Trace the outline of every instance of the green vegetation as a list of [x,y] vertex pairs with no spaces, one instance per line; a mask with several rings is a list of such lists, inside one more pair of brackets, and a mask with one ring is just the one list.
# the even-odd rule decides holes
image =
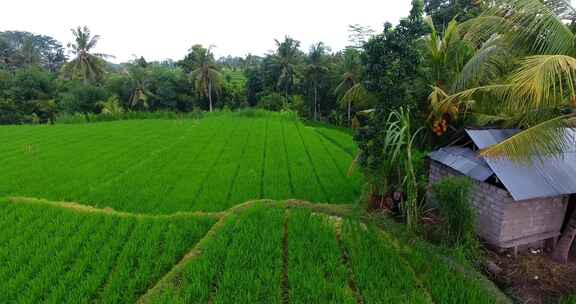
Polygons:
[[289,115],[261,112],[256,116],[232,113],[217,113],[198,120],[138,120],[76,125],[57,125],[52,127],[12,126],[0,127],[0,135],[3,139],[0,162],[4,173],[0,177],[0,196],[17,196],[38,197],[59,201],[73,201],[100,207],[109,207],[123,211],[166,214],[181,211],[221,211],[251,199],[265,198],[274,199],[297,198],[316,202],[347,203],[353,202],[359,197],[361,178],[357,175],[349,177],[345,170],[352,160],[352,156],[343,152],[340,147],[327,140],[312,128],[307,127]]
[[450,246],[455,246],[459,245],[468,246],[477,246],[476,233],[476,215],[471,202],[470,196],[470,192],[472,188],[472,182],[467,178],[447,178],[432,186],[432,194],[438,206],[439,213],[442,217],[443,221],[441,231],[443,235],[443,241]]
[[374,227],[308,210],[305,205],[292,203],[256,202],[234,210],[224,217],[190,255],[169,273],[141,299],[141,303],[207,303],[322,303],[327,301],[334,303],[508,303],[505,299],[488,287],[486,281],[475,274],[468,273],[441,257],[436,249],[429,247],[418,247],[400,246],[397,239]]
[[309,211],[295,209],[287,213],[287,262],[288,268],[287,279],[290,290],[288,298],[294,303],[319,303],[325,301],[332,303],[355,303],[355,298],[348,285],[348,270],[342,260],[342,254],[335,233],[334,225],[326,217],[319,214],[311,215]]
[[0,302],[7,303],[59,303],[76,301],[81,302],[93,302],[126,303],[133,302],[148,289],[184,255],[206,232],[214,222],[210,217],[183,215],[164,217],[136,216],[98,212],[77,207],[67,208],[41,201],[16,199],[9,201],[3,198],[0,202],[1,244],[0,255],[3,265],[0,271]]
[[[61,302],[72,299],[82,302],[132,302],[149,290],[144,300],[213,303],[239,302],[432,303],[492,303],[501,301],[476,273],[447,259],[437,249],[415,240],[414,244],[382,230],[347,219],[327,218],[322,212],[350,215],[351,204],[359,201],[362,188],[370,206],[379,208],[392,204],[411,233],[419,232],[425,202],[424,152],[444,145],[461,144],[465,127],[518,128],[522,132],[481,152],[484,157],[507,157],[517,161],[530,161],[535,155],[556,156],[575,144],[563,137],[564,127],[576,127],[576,60],[573,42],[576,38],[576,12],[566,1],[546,0],[412,0],[410,13],[396,24],[386,23],[379,33],[361,25],[350,25],[350,46],[333,51],[321,41],[306,47],[290,36],[275,41],[275,50],[261,56],[215,58],[211,48],[192,43],[183,59],[149,63],[142,57],[116,65],[106,61],[107,55],[93,52],[100,38],[85,26],[72,29],[71,58],[66,57],[63,45],[50,37],[17,31],[0,32],[0,125],[0,134],[0,197],[12,197],[0,201],[0,261],[7,263],[0,271],[0,302]],[[476,247],[473,213],[467,203],[466,183],[449,181],[434,188],[443,220],[443,245]],[[317,213],[286,207],[289,203],[243,208],[236,206],[253,199],[285,200],[291,198],[313,201]],[[576,233],[576,216],[574,212],[553,255],[557,261],[566,262]],[[224,216],[192,251],[161,280],[162,276],[197,242],[213,221],[199,215],[167,215],[194,211],[213,212],[212,218]],[[82,205],[64,205],[69,211],[13,198],[35,197],[57,201],[74,201]],[[96,212],[85,205],[122,211]]]
[[573,296],[569,296],[562,298],[559,302],[559,304],[572,304],[576,303],[576,295],[571,295]]

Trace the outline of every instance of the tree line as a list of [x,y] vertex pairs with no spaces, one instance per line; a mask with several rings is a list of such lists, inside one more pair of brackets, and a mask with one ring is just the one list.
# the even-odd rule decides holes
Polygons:
[[422,76],[417,74],[422,56],[411,44],[428,30],[421,21],[425,10],[441,22],[459,14],[447,1],[428,0],[425,4],[415,0],[413,12],[396,27],[386,23],[381,34],[360,25],[350,25],[350,46],[335,52],[321,41],[306,48],[297,40],[287,36],[281,40],[275,40],[276,50],[263,56],[225,57],[215,59],[211,47],[193,45],[184,58],[176,61],[148,62],[142,57],[118,65],[108,61],[111,56],[93,52],[101,37],[92,33],[87,26],[72,29],[71,41],[65,46],[48,36],[16,31],[0,32],[0,124],[54,122],[58,115],[68,113],[95,114],[128,111],[163,111],[188,112],[196,110],[233,109],[248,107],[259,107],[271,110],[292,110],[307,118],[327,121],[340,125],[349,125],[355,112],[372,108],[384,100],[388,103],[424,103],[427,89],[424,85],[419,93],[403,94],[415,87],[407,82]]

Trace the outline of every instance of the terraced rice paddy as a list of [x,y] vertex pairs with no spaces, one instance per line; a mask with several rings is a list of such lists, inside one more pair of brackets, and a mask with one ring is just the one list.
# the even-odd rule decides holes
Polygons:
[[215,233],[203,241],[198,252],[179,265],[141,299],[143,303],[498,303],[503,300],[492,293],[483,280],[460,270],[428,251],[427,258],[434,262],[423,268],[422,263],[429,263],[418,252],[418,248],[401,248],[392,236],[376,229],[340,219],[336,219],[301,208],[287,209],[283,203],[260,203],[238,213],[232,213],[224,219]]
[[144,213],[167,214],[182,211],[221,211],[248,200],[261,198],[276,199],[297,198],[316,202],[349,203],[358,198],[361,180],[358,175],[348,176],[347,171],[352,159],[352,151],[344,148],[354,144],[349,136],[330,138],[317,129],[306,126],[290,116],[268,113],[260,113],[254,117],[231,114],[213,115],[200,120],[164,120],[124,121],[81,125],[27,126],[0,127],[0,168],[0,197],[13,196],[38,197],[58,201],[73,201],[100,207],[110,207],[116,210]]
[[209,217],[188,215],[157,217],[146,217],[82,211],[60,207],[32,200],[19,200],[13,203],[3,199],[0,203],[0,264],[0,303],[40,303],[93,302],[128,303],[133,302],[148,289],[166,272],[171,269],[196,242],[204,236],[215,220]]
[[[211,115],[199,120],[171,120],[122,121],[81,125],[0,127],[0,303],[407,303],[507,303],[492,286],[474,272],[449,261],[434,249],[416,244],[405,245],[389,233],[347,218],[352,212],[352,203],[358,198],[362,181],[358,175],[348,176],[347,172],[356,148],[349,135],[332,128],[306,125],[288,115],[257,112],[251,115],[227,113]],[[278,201],[244,202],[261,197]],[[288,198],[308,199],[314,203],[299,202]],[[72,201],[77,203],[55,203],[50,201]]]

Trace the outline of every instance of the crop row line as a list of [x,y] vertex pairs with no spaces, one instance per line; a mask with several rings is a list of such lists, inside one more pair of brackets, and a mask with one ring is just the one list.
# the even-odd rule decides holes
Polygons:
[[211,175],[214,171],[214,169],[217,165],[225,151],[226,147],[227,149],[228,144],[233,137],[233,136],[237,131],[239,129],[234,129],[226,139],[222,145],[215,159],[211,164],[208,171],[205,175],[200,183],[200,185],[192,201],[192,205],[196,204],[202,193],[204,191],[205,185]]
[[291,174],[292,169],[290,163],[290,158],[287,147],[285,129],[285,125],[283,121],[282,120],[281,126],[282,132],[282,136],[284,152],[288,169],[289,183],[290,189],[293,196],[295,195],[295,189],[294,187],[292,173]]
[[[186,136],[182,135],[170,144],[167,146],[159,148],[150,152],[148,157],[144,158],[132,165],[126,168],[115,176],[107,179],[95,186],[90,188],[90,193],[97,189],[114,183],[138,168],[143,166],[147,163],[154,160],[165,152],[166,152],[176,147]],[[189,125],[187,131],[190,127]]]
[[[186,161],[184,165],[179,169],[177,175],[173,172],[177,170],[174,170],[169,173],[172,175],[174,182],[169,182],[166,191],[164,189],[165,197],[168,197],[172,191],[177,187],[177,181],[180,181],[185,172],[193,165],[202,154],[206,147],[210,145],[212,141],[209,140],[199,148],[190,161]],[[210,138],[215,138],[220,130],[219,126],[214,128],[215,131],[210,133]],[[164,200],[158,199],[156,204],[166,203]]]
[[352,157],[354,157],[354,154],[344,147],[342,145],[332,138],[326,135],[320,131],[319,130],[315,130],[315,132],[330,142],[335,146],[344,152]]
[[288,229],[289,221],[289,210],[286,210],[284,215],[283,238],[282,242],[283,248],[283,252],[282,259],[283,257],[282,280],[282,300],[283,304],[290,304],[290,296],[289,271],[289,243],[288,245],[289,239]]
[[[238,162],[231,182],[229,185],[227,194],[226,195],[226,202],[230,202],[232,195],[233,190],[238,176],[240,172],[241,166],[241,162]],[[252,135],[252,129],[251,127],[246,139],[242,146],[242,149],[240,155],[240,159],[243,159],[245,155],[248,145],[249,142]]]
[[339,248],[340,247],[342,264],[346,267],[348,274],[348,286],[354,296],[357,304],[364,304],[365,302],[361,292],[358,288],[354,272],[350,260],[351,259],[349,250],[344,244],[342,240],[342,221],[340,220],[334,224],[335,234]]
[[268,124],[269,122],[267,118],[266,121],[264,134],[265,134],[264,144],[262,149],[263,151],[263,155],[261,164],[260,185],[260,193],[259,198],[264,198],[265,194],[264,190],[265,170],[267,150],[268,138]]
[[310,164],[312,168],[317,181],[320,188],[324,195],[325,199],[329,202],[330,202],[330,197],[327,192],[324,185],[323,185],[319,176],[318,171],[312,157],[310,153],[307,145],[304,140],[300,127],[300,125],[296,122],[295,121],[296,126],[300,139],[305,151],[308,158]]

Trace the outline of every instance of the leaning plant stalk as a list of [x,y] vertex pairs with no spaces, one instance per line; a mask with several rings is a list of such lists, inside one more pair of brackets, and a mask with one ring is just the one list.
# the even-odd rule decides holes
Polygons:
[[405,136],[407,139],[405,147],[406,152],[404,162],[404,179],[403,184],[405,191],[406,199],[402,206],[405,214],[408,230],[413,232],[417,230],[420,216],[420,211],[418,195],[418,184],[414,167],[412,153],[413,145],[418,133],[423,129],[421,128],[412,134],[410,126],[410,117],[409,112],[400,111],[401,119]]

